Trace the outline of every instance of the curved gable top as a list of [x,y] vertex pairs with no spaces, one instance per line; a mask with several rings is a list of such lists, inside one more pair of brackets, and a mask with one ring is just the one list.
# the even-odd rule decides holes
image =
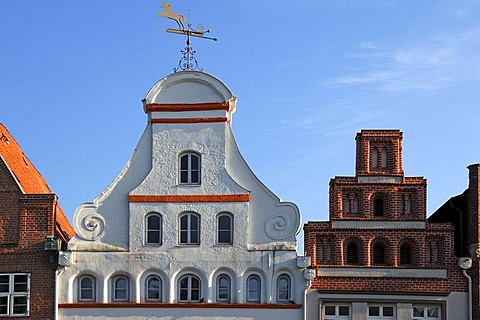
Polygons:
[[197,71],[183,71],[168,75],[153,86],[147,94],[145,100],[145,104],[187,104],[210,103],[228,102],[235,98],[232,93],[224,83],[215,77],[206,73]]

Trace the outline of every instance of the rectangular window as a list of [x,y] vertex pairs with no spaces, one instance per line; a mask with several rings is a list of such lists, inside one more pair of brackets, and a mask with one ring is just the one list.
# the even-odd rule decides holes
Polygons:
[[333,304],[329,303],[324,305],[323,310],[324,320],[347,320],[351,319],[351,309],[350,305],[344,304]]
[[394,320],[395,318],[395,309],[393,305],[369,305],[368,308],[368,319],[382,319]]
[[413,320],[441,320],[441,311],[439,306],[413,306]]
[[31,275],[24,273],[13,273],[11,274],[0,274],[0,315],[13,316],[29,316],[30,276]]

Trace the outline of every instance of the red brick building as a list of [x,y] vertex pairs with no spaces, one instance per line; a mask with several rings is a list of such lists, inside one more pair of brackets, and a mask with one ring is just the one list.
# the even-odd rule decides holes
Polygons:
[[480,164],[473,164],[468,166],[469,174],[469,181],[468,188],[461,194],[451,198],[429,217],[428,221],[432,223],[447,222],[453,225],[455,229],[454,251],[456,256],[463,257],[472,257],[472,267],[466,272],[472,277],[472,308],[474,320],[480,320],[480,229],[480,207],[479,203],[480,193]]
[[[66,217],[59,206],[57,196],[51,192],[46,182],[30,161],[23,153],[18,144],[4,126],[0,123],[0,317],[6,317],[12,319],[29,317],[31,319],[54,319],[56,307],[55,297],[56,287],[56,265],[58,250],[73,236],[74,232]],[[61,240],[60,244],[57,239]]]
[[355,177],[336,177],[330,181],[330,200],[329,221],[321,222],[308,222],[304,227],[305,247],[308,255],[312,257],[312,268],[316,269],[316,277],[307,293],[308,319],[410,319],[421,320],[468,319],[467,281],[458,265],[458,260],[454,255],[454,227],[447,223],[428,223],[426,217],[426,180],[422,177],[405,177],[402,162],[402,132],[395,130],[363,130],[356,135],[356,164]]

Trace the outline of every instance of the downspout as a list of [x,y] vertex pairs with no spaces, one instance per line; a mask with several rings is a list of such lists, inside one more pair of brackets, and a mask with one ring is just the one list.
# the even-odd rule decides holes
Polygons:
[[311,285],[311,280],[309,279],[307,279],[306,283],[306,287],[304,291],[303,309],[304,313],[303,318],[305,320],[307,319],[307,291],[310,289]]
[[469,320],[472,320],[472,281],[471,277],[467,274],[467,270],[463,268],[462,272],[464,276],[468,279],[468,304]]
[[463,258],[459,258],[458,265],[462,270],[463,275],[467,278],[468,282],[468,308],[469,316],[468,320],[472,320],[472,307],[473,303],[472,298],[472,281],[471,277],[466,273],[467,269],[471,268],[472,264],[472,259],[467,257],[461,257]]

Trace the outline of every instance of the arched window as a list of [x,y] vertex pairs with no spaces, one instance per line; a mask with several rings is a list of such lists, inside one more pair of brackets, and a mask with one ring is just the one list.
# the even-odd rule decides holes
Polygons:
[[412,197],[411,195],[407,195],[406,204],[406,208],[405,213],[407,214],[409,214],[413,211],[411,210],[412,204]]
[[227,275],[223,274],[217,277],[217,302],[231,302],[231,281],[229,276]]
[[117,276],[112,279],[112,300],[116,302],[125,302],[129,301],[129,280],[127,277],[123,276]]
[[384,199],[381,197],[376,197],[374,200],[374,207],[373,205],[374,212],[374,216],[382,216],[384,215],[385,207]]
[[162,281],[160,277],[156,276],[150,276],[146,279],[145,286],[145,300],[147,301],[154,302],[158,302],[162,301]]
[[259,276],[255,275],[250,275],[247,279],[247,296],[246,298],[247,302],[258,303],[262,302],[261,301],[261,281]]
[[359,198],[357,193],[356,192],[354,196],[353,207],[353,213],[358,213],[359,211]]
[[382,168],[387,168],[387,150],[385,146],[382,150],[382,155],[381,164]]
[[87,275],[80,277],[78,280],[78,301],[83,302],[95,302],[96,300],[96,278],[92,276],[88,275]]
[[200,184],[200,173],[201,163],[199,154],[189,153],[181,155],[180,160],[180,180],[179,178],[181,184]]
[[385,263],[385,247],[383,243],[376,243],[373,248],[373,264],[378,265],[386,264]]
[[200,279],[196,276],[192,274],[188,274],[183,276],[179,279],[178,288],[178,300],[181,302],[200,302],[201,298],[201,283]]
[[372,168],[377,168],[378,166],[378,148],[376,147],[374,147],[372,153]]
[[411,245],[407,243],[405,243],[400,246],[400,265],[408,265],[412,264],[411,251]]
[[179,244],[200,244],[200,216],[195,213],[184,213],[179,218],[180,229]]
[[160,215],[155,213],[151,213],[146,216],[146,244],[162,244],[162,219]]
[[351,213],[351,209],[350,194],[346,194],[345,201],[345,213]]
[[358,246],[356,243],[352,242],[347,245],[347,255],[346,260],[347,264],[358,264],[359,262],[359,256],[358,258],[359,253]]
[[227,213],[222,213],[224,214],[220,214],[217,218],[217,243],[220,244],[233,244],[233,217],[232,215]]
[[283,274],[278,277],[277,282],[277,302],[290,302],[291,298],[291,291],[290,293],[291,287],[291,281],[289,276],[285,274]]

